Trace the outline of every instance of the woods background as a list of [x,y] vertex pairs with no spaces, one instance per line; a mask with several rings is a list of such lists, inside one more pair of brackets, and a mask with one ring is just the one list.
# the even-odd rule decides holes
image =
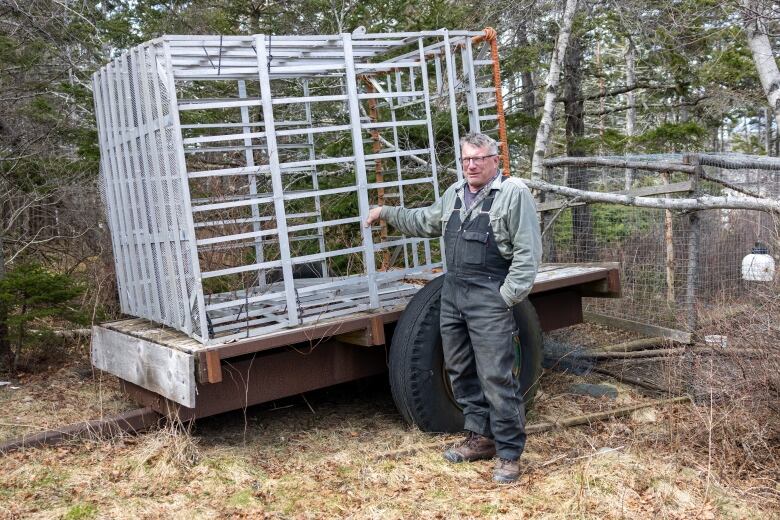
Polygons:
[[[152,1],[0,0],[0,291],[0,354],[6,367],[15,369],[24,352],[36,352],[23,361],[34,365],[53,355],[52,342],[61,341],[63,327],[80,327],[118,314],[113,260],[98,189],[99,156],[91,89],[91,73],[123,50],[163,34],[327,34],[351,31],[362,24],[368,32],[411,31],[445,28],[480,29],[489,25],[498,29],[510,152],[514,175],[530,177],[538,126],[542,118],[550,64],[567,2],[559,1],[342,1]],[[560,82],[548,94],[547,114],[551,123],[546,155],[580,156],[703,151],[779,155],[776,106],[770,106],[780,93],[773,81],[778,75],[775,60],[780,13],[772,3],[700,0],[650,1],[568,1],[574,19],[560,67]]]

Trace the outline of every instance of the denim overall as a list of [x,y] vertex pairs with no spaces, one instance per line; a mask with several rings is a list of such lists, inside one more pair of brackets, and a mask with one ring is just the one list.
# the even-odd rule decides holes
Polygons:
[[483,200],[477,216],[471,220],[467,216],[480,205],[477,198],[473,207],[461,217],[462,200],[458,197],[445,229],[444,236],[447,268],[441,295],[441,312],[440,321],[446,370],[451,382],[454,396],[463,410],[465,421],[464,429],[496,439],[497,456],[507,459],[517,459],[523,451],[526,439],[525,428],[525,411],[519,384],[513,375],[515,359],[513,339],[516,332],[516,326],[512,309],[506,305],[498,290],[508,273],[511,262],[500,254],[490,222],[490,212],[497,190],[493,189]]

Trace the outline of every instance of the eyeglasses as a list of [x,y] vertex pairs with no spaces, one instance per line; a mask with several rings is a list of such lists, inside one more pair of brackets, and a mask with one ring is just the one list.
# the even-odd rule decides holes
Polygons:
[[497,154],[490,155],[473,157],[462,157],[461,160],[464,167],[468,167],[470,162],[473,161],[476,166],[482,166],[488,158],[497,156]]

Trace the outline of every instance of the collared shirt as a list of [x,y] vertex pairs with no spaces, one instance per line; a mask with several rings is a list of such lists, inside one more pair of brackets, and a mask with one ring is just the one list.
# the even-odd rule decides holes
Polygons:
[[[484,185],[476,192],[472,193],[468,185],[465,186],[464,191],[464,206],[467,211],[471,209],[479,195],[486,191],[486,190],[498,177],[501,173],[497,173],[497,175]],[[484,196],[479,198],[480,201],[484,199]]]
[[[540,227],[534,199],[526,185],[519,178],[511,177],[502,182],[500,174],[484,188],[497,191],[493,204],[489,212],[490,224],[496,240],[496,245],[503,256],[511,261],[508,275],[501,288],[501,294],[507,305],[514,305],[527,296],[533,285],[541,258],[542,251]],[[463,179],[450,186],[438,200],[428,207],[411,209],[398,207],[384,206],[380,216],[407,236],[432,237],[441,236],[454,209],[456,197],[461,199],[461,220],[474,218],[479,212],[474,211],[468,212],[465,208],[465,192],[469,189]]]

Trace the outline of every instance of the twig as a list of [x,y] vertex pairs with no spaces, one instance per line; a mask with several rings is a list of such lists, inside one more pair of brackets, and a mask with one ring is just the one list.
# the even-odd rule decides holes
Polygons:
[[670,390],[666,388],[638,379],[623,375],[600,367],[595,366],[589,368],[594,372],[602,374],[612,378],[622,383],[625,383],[658,393],[669,394]]
[[581,456],[568,459],[570,461],[574,461],[593,457],[620,450],[625,448],[625,446],[620,446],[615,448],[610,448],[601,450]]
[[315,411],[307,399],[304,393],[302,393],[300,394],[305,403],[308,407],[312,413],[316,415],[316,413]]
[[547,232],[551,227],[563,211],[574,204],[579,200],[579,197],[575,197],[571,199],[566,201],[565,201],[560,209],[556,213],[549,221],[544,229],[541,234],[543,238]]

